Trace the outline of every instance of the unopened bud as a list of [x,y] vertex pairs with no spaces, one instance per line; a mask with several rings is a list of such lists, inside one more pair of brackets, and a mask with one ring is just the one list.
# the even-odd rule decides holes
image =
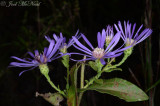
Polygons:
[[48,64],[41,64],[39,65],[40,71],[43,75],[48,75],[49,71],[49,69],[47,65]]

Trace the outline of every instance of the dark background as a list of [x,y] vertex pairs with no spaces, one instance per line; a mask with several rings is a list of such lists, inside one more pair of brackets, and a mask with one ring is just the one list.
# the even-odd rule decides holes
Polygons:
[[[137,23],[136,31],[140,25],[144,23],[144,27],[149,27],[153,29],[152,35],[146,40],[142,43],[136,46],[133,53],[121,67],[123,70],[123,72],[104,73],[102,76],[104,78],[108,78],[119,77],[127,80],[135,84],[145,91],[159,79],[159,74],[160,56],[159,52],[160,48],[160,32],[159,34],[160,26],[160,0],[78,0],[41,0],[40,3],[41,3],[39,7],[33,6],[9,6],[11,7],[2,6],[2,2],[0,1],[1,4],[0,9],[0,106],[52,106],[40,97],[36,98],[34,93],[37,91],[41,93],[50,92],[55,92],[50,86],[45,79],[40,73],[38,68],[31,71],[26,72],[19,77],[18,74],[25,68],[7,68],[10,62],[15,61],[9,57],[11,56],[15,56],[23,58],[27,56],[27,51],[33,51],[37,49],[42,52],[43,48],[48,46],[48,42],[44,39],[44,35],[48,35],[51,37],[53,33],[59,34],[61,31],[67,39],[74,35],[78,29],[87,36],[87,37],[92,43],[95,47],[97,44],[96,38],[97,32],[99,32],[109,24],[112,25],[120,21],[123,23],[124,20],[128,21],[128,20],[132,23]],[[107,94],[101,94],[95,91],[88,91],[84,94],[82,102],[82,106],[153,106],[153,104],[156,106],[160,106],[160,84],[153,89],[147,93],[152,101],[128,103],[116,97],[111,96]],[[61,89],[65,88],[65,81],[64,77],[66,74],[65,69],[59,59],[49,64],[50,70],[51,68],[50,76],[55,84],[58,85],[59,83]],[[90,77],[95,74],[91,68],[86,67],[85,77]],[[139,83],[137,83],[131,72],[133,72],[135,76]],[[65,99],[61,105],[65,105],[66,100]],[[75,50],[72,46],[69,51]],[[7,4],[10,1],[4,0]],[[128,71],[130,67],[131,71]]]

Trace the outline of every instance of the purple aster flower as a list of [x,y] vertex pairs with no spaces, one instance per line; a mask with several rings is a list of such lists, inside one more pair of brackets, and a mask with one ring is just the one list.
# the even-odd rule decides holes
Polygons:
[[113,28],[114,27],[112,27],[109,25],[108,24],[106,31],[106,46],[108,46],[111,41],[112,40],[114,35]]
[[52,62],[51,61],[56,59],[62,57],[62,55],[60,56],[58,56],[59,52],[60,51],[58,51],[61,44],[63,40],[62,38],[58,38],[56,44],[54,40],[50,40],[50,44],[48,48],[46,46],[44,49],[43,54],[40,54],[38,50],[36,50],[35,49],[34,54],[32,52],[28,52],[28,53],[32,58],[23,59],[13,56],[10,57],[13,58],[21,62],[12,62],[10,63],[10,67],[33,67],[27,70],[22,71],[19,75],[19,76],[23,73],[27,71],[31,70],[38,66],[43,64],[47,64],[48,62]]
[[130,24],[128,20],[127,24],[124,20],[124,30],[123,28],[120,21],[119,20],[118,25],[114,24],[115,27],[117,31],[121,31],[122,35],[123,36],[121,36],[123,40],[126,44],[126,46],[134,45],[132,46],[134,46],[139,43],[146,39],[147,37],[151,35],[152,31],[152,30],[148,28],[144,29],[140,34],[140,31],[143,26],[143,25],[140,26],[136,33],[135,32],[136,22],[133,26],[132,28],[131,22]]
[[[69,39],[68,43],[66,43],[66,39],[67,38],[63,37],[62,33],[60,33],[60,37],[56,35],[57,34],[53,34],[53,37],[56,41],[60,38],[64,39],[63,40],[62,43],[60,47],[60,51],[63,53],[64,53],[68,52],[66,50],[72,45],[74,44],[72,43],[75,43],[73,39],[71,39],[73,38]],[[79,33],[79,30],[78,30],[75,35],[75,36],[78,40],[81,36],[77,33]],[[45,36],[48,41],[50,42],[52,39],[46,36]]]
[[[83,55],[87,57],[86,59],[79,60],[75,60],[73,59],[71,60],[78,61],[93,60],[100,59],[101,62],[104,66],[105,62],[104,59],[106,58],[110,58],[119,56],[123,53],[119,51],[121,51],[120,48],[114,51],[112,51],[115,46],[118,42],[120,38],[121,34],[121,32],[120,31],[116,33],[114,37],[113,37],[111,41],[107,47],[105,45],[106,35],[108,35],[107,36],[111,34],[111,36],[113,36],[112,33],[113,35],[112,31],[110,31],[110,27],[107,27],[107,33],[106,32],[103,28],[102,33],[102,35],[99,31],[97,35],[98,47],[94,48],[90,42],[88,40],[82,33],[81,35],[82,37],[91,49],[91,50],[83,45],[83,44],[79,42],[77,38],[73,36],[73,40],[75,41],[76,45],[74,43],[73,45],[75,48],[85,53],[86,54],[76,53],[70,53],[72,54],[76,54]],[[108,32],[109,30],[110,32]],[[106,47],[106,49],[104,48]]]

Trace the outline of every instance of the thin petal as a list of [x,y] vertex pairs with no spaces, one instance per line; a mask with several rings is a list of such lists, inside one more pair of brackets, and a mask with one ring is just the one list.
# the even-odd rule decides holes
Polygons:
[[89,46],[93,49],[94,49],[92,45],[88,40],[82,33],[81,35],[82,37]]
[[102,65],[105,65],[107,63],[104,61],[105,60],[101,58],[100,61]]
[[89,57],[93,57],[93,56],[80,53],[72,52],[74,53],[69,53],[70,55],[75,54],[81,55]]
[[27,70],[23,70],[25,71],[20,72],[19,76],[20,76],[25,72],[31,70],[32,70],[37,67],[34,67]]
[[21,67],[31,67],[36,65],[34,64],[24,63],[12,62],[11,61],[10,66]]
[[77,46],[73,44],[74,47],[79,50],[90,55],[92,55],[92,52],[89,52],[85,50],[80,48]]
[[27,61],[23,59],[17,58],[19,57],[11,56],[11,58],[13,58],[22,62],[31,63],[33,63],[28,61]]
[[66,54],[63,54],[57,57],[54,57],[49,60],[52,60],[50,61],[55,60],[61,57],[67,55],[71,55],[68,53],[64,53]]
[[72,37],[77,45],[85,50],[89,52],[91,52],[89,49],[82,44],[73,36],[74,37]]
[[101,48],[103,48],[106,38],[106,33],[104,29],[102,31],[101,44]]
[[55,54],[55,51],[56,53],[59,48],[61,44],[63,39],[61,38],[60,37],[57,41],[57,42],[54,47],[50,54],[49,54],[47,58],[49,59],[50,58]]
[[136,24],[136,22],[133,26],[132,33],[132,37],[130,38],[132,38],[135,30]]
[[133,39],[135,39],[138,35],[139,32],[143,26],[143,24],[142,24],[136,33]]
[[34,58],[35,57],[33,53],[31,52],[27,52],[30,56]]
[[105,51],[106,52],[108,52],[113,49],[113,48],[118,42],[120,38],[120,32],[117,32],[117,33],[113,38],[109,45],[107,47]]
[[53,38],[57,41],[59,38],[59,36],[58,38],[56,34],[53,34]]
[[101,48],[101,35],[99,31],[97,34],[98,47]]
[[54,41],[51,41],[49,46],[47,52],[46,56],[49,56],[53,49],[54,45]]
[[80,61],[78,62],[82,61],[91,60],[95,60],[96,58],[91,57],[93,58],[89,58],[78,60],[77,60],[70,58],[72,61]]
[[39,54],[38,50],[35,50],[35,56],[38,56]]
[[123,54],[123,52],[120,53],[112,55],[109,55],[102,58],[110,58],[117,57]]

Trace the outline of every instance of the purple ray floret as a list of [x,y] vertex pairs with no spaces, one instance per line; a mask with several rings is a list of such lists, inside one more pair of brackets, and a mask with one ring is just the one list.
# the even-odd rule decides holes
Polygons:
[[124,42],[126,42],[127,47],[129,45],[134,45],[134,46],[139,43],[146,39],[147,37],[151,35],[152,31],[151,29],[147,28],[145,29],[140,33],[141,28],[142,30],[143,25],[141,25],[137,31],[137,32],[135,31],[136,25],[136,23],[132,26],[131,22],[130,24],[128,20],[127,24],[125,20],[124,23],[124,28],[122,25],[120,21],[119,20],[118,25],[114,24],[115,27],[117,31],[121,31],[122,33],[121,39],[122,38]]
[[[63,39],[61,46],[59,47],[62,48],[65,46],[67,50],[71,45],[72,47],[73,43],[75,43],[73,39],[71,39],[73,38],[69,39],[68,43],[66,43],[66,39],[67,38],[63,37],[62,33],[60,33],[60,36],[58,36],[55,34],[53,34],[53,38],[57,41],[60,37],[61,38]],[[78,29],[76,33],[74,36],[78,39],[81,37],[79,33],[78,35],[79,31]],[[44,37],[50,42],[52,39],[46,36]]]
[[14,56],[10,57],[13,58],[19,61],[20,62],[12,62],[10,63],[10,67],[33,67],[31,68],[30,69],[22,71],[19,75],[20,75],[24,72],[29,71],[27,70],[32,70],[33,69],[41,64],[47,64],[48,62],[52,62],[51,61],[56,59],[62,57],[62,55],[58,56],[59,52],[59,47],[60,47],[63,40],[62,38],[58,38],[56,42],[54,40],[50,40],[50,44],[48,48],[46,46],[44,49],[43,54],[40,54],[38,50],[36,50],[35,49],[34,54],[32,52],[28,52],[28,53],[31,57],[32,58],[22,59]]
[[75,42],[75,44],[73,44],[74,47],[79,50],[83,52],[84,53],[86,54],[78,53],[72,53],[70,54],[75,54],[82,55],[88,57],[85,59],[79,60],[75,60],[73,59],[71,60],[78,61],[93,60],[100,59],[101,63],[104,64],[105,64],[105,63],[104,59],[106,58],[110,58],[120,56],[122,53],[120,49],[122,48],[120,48],[117,50],[112,51],[113,49],[116,45],[120,39],[121,33],[120,31],[116,33],[114,37],[113,37],[111,41],[107,47],[108,48],[104,48],[106,47],[105,45],[106,35],[108,36],[107,34],[111,33],[107,31],[111,31],[109,30],[109,26],[108,28],[105,32],[105,29],[102,30],[102,33],[98,32],[97,37],[98,47],[94,48],[87,38],[86,39],[85,35],[81,34],[82,37],[86,43],[90,48],[90,49],[85,46],[80,42],[79,42],[77,38],[73,36],[74,37],[72,37]]

